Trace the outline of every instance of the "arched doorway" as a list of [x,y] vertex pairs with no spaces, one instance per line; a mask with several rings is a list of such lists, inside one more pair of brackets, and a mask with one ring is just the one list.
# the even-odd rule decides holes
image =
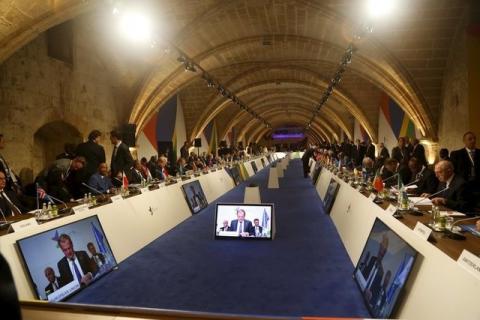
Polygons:
[[55,160],[57,155],[61,154],[64,150],[64,145],[67,143],[77,144],[82,142],[82,136],[78,129],[71,125],[63,121],[53,121],[44,125],[35,132],[34,137],[34,145],[33,152],[34,160],[32,168],[35,175],[39,173],[42,169]]

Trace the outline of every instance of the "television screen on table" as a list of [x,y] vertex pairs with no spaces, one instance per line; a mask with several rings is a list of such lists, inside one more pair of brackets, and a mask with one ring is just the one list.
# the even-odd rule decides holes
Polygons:
[[335,180],[332,178],[331,180],[324,198],[324,206],[327,214],[330,214],[332,208],[336,198],[339,188],[339,183]]
[[319,161],[315,166],[312,175],[312,179],[313,185],[316,185],[319,177],[321,173],[322,167]]
[[32,287],[38,299],[56,302],[61,301],[81,290],[113,269],[117,264],[101,225],[96,215],[18,240],[17,244],[30,279]]
[[262,167],[265,168],[266,163],[264,158],[261,158],[260,160],[262,164]]
[[190,209],[193,214],[195,214],[199,212],[203,209],[208,206],[207,200],[200,183],[198,180],[196,180],[191,182],[183,184],[182,187],[183,192],[188,204]]
[[237,185],[242,181],[242,177],[241,177],[238,165],[234,165],[234,166],[228,168],[228,167],[225,168],[227,172],[233,180],[235,185]]
[[228,238],[259,239],[272,239],[272,220],[274,207],[273,204],[222,204],[218,203],[216,206],[215,225],[215,238]]
[[395,233],[390,228],[377,218],[374,223],[364,248],[354,272],[354,277],[363,295],[365,303],[371,314],[374,318],[391,318],[393,312],[400,299],[402,290],[413,267],[417,253],[413,248]]
[[250,163],[254,172],[254,174],[256,174],[258,170],[257,166],[255,162],[256,161],[251,161]]

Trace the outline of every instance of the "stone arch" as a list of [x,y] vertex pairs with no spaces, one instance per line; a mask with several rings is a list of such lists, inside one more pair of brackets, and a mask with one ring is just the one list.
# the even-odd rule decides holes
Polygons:
[[79,130],[74,126],[62,120],[58,120],[49,122],[40,127],[33,135],[33,159],[35,159],[32,168],[35,175],[48,165],[55,160],[57,155],[63,152],[65,143],[70,143],[77,144],[82,142],[83,137]]
[[[361,109],[353,99],[339,91],[335,90],[335,94],[332,95],[332,98],[337,100],[349,110],[355,118],[357,118],[362,125],[366,130],[372,142],[377,140],[377,132],[370,123]],[[276,80],[256,82],[241,88],[237,91],[237,96],[241,98],[250,93],[264,89],[265,86],[271,85],[279,81],[288,85],[294,85],[300,88],[319,93],[319,95],[323,92],[322,90],[305,81],[293,81],[289,79],[276,79]],[[197,125],[192,132],[192,137],[199,132],[222,110],[227,107],[227,105],[232,102],[222,97],[215,97],[205,109]]]

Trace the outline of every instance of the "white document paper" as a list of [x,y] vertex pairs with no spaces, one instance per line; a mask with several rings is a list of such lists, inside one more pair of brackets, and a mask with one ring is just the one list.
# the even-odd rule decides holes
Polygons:
[[460,212],[454,211],[440,211],[440,216],[445,216],[458,217],[462,217],[466,216],[466,215]]
[[432,200],[427,198],[417,197],[409,197],[410,202],[414,203],[416,205],[432,205]]

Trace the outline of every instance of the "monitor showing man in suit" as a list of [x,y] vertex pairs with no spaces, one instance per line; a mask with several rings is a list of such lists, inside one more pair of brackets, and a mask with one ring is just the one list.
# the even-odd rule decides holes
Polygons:
[[272,221],[272,213],[273,209],[272,205],[266,204],[260,204],[256,205],[250,204],[217,204],[215,233],[217,237],[248,238],[262,238],[271,239]]
[[188,204],[193,214],[197,213],[203,209],[208,206],[208,202],[199,181],[196,180],[189,183],[183,184],[182,189]]
[[17,241],[24,262],[32,283],[32,287],[36,290],[37,297],[42,300],[55,301],[61,301],[80,290],[110,271],[117,265],[97,216],[93,216],[69,224],[28,237]]
[[54,271],[52,267],[49,266],[45,268],[44,272],[45,276],[48,281],[48,285],[45,288],[45,293],[47,296],[52,293],[60,289],[62,286],[60,279],[60,277],[56,276]]
[[374,318],[390,318],[400,295],[400,293],[406,282],[413,265],[417,252],[378,218],[376,219],[354,272],[354,277],[363,295],[367,307]]

